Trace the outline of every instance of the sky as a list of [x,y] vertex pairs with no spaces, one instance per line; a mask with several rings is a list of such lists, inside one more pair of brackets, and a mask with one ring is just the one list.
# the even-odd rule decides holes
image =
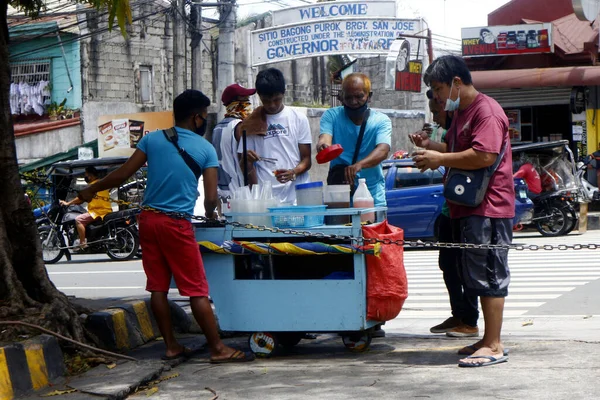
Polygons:
[[[410,18],[421,17],[425,19],[434,34],[456,39],[460,39],[461,27],[472,27],[487,26],[487,14],[509,2],[509,0],[396,0],[399,18]],[[316,0],[266,0],[261,1],[255,0],[237,0],[239,6],[238,11],[238,18],[283,8],[287,5],[291,7],[316,2]]]

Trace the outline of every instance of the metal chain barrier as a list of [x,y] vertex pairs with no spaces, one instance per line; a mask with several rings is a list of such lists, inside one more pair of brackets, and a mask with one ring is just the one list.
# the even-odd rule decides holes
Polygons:
[[[237,228],[288,235],[301,236],[305,238],[338,240],[343,241],[349,241],[353,244],[358,245],[372,244],[393,245],[415,248],[436,249],[442,248],[457,249],[474,249],[487,250],[548,251],[557,250],[561,251],[574,250],[600,250],[600,244],[576,244],[572,245],[562,244],[556,245],[548,244],[544,245],[504,244],[451,243],[430,241],[412,240],[397,240],[369,238],[358,237],[347,235],[326,234],[321,232],[307,231],[291,229],[285,229],[267,226],[259,226],[251,224],[245,224],[238,222],[220,221],[200,216],[174,212],[166,212],[142,206],[140,204],[96,195],[95,197],[104,200],[129,207],[164,214],[177,219],[187,219],[201,222],[211,226],[229,225]],[[31,176],[21,175],[21,179],[25,180],[37,185],[52,189],[65,189],[70,192],[78,193],[73,188],[59,185],[54,185],[45,179]]]

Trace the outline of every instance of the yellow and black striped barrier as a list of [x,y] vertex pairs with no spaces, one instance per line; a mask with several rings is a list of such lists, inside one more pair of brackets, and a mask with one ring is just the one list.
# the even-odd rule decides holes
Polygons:
[[55,379],[64,375],[65,367],[62,352],[56,338],[48,335],[41,335],[23,342],[9,344],[0,348],[0,400],[10,400],[33,390],[38,390],[48,386]]
[[[86,328],[98,337],[106,349],[116,351],[126,351],[140,346],[160,336],[156,323],[151,311],[150,300],[136,300],[90,314],[85,323]],[[171,312],[174,325],[177,332],[188,333],[192,321],[183,310],[175,302],[170,301]]]

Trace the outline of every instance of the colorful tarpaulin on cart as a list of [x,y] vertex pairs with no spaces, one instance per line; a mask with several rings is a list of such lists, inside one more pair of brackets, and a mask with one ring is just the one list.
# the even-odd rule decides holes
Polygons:
[[224,241],[220,242],[200,241],[198,244],[202,253],[212,253],[234,255],[247,255],[251,254],[266,255],[279,255],[284,256],[288,255],[299,256],[304,256],[334,254],[353,254],[358,253],[379,256],[381,247],[379,243],[372,245],[358,246],[343,244],[336,245],[317,242],[281,243],[268,243],[248,241]]

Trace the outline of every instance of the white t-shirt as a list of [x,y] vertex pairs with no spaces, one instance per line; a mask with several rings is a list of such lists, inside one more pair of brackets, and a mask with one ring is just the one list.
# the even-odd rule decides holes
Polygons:
[[[267,115],[267,134],[263,136],[253,135],[247,137],[247,149],[255,151],[260,157],[274,158],[279,160],[275,163],[261,161],[254,163],[259,183],[271,181],[274,196],[284,203],[294,203],[296,199],[295,190],[295,184],[299,184],[309,182],[309,174],[306,172],[297,176],[295,181],[282,184],[277,181],[273,172],[278,169],[293,169],[300,163],[301,159],[299,148],[299,144],[305,144],[312,145],[312,138],[308,118],[304,115],[289,107],[284,107],[280,113],[272,115]],[[242,153],[243,149],[242,141],[239,142],[238,153]]]

